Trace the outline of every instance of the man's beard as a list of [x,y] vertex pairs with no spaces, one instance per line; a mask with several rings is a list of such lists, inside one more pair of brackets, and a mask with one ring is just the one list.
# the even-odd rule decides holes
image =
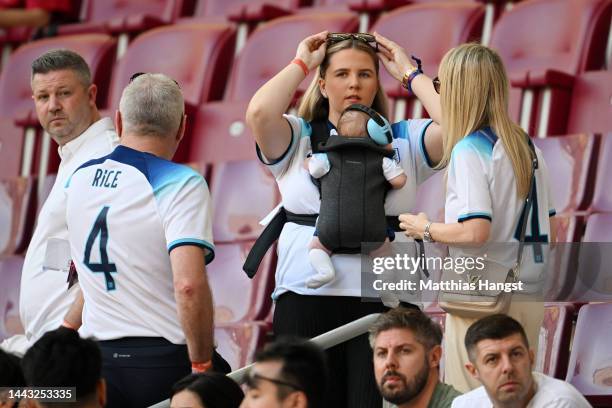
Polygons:
[[[429,375],[430,368],[427,360],[425,357],[424,363],[420,371],[416,373],[411,382],[408,382],[405,376],[395,371],[390,371],[385,374],[378,385],[379,391],[385,400],[393,404],[398,405],[406,403],[410,401],[420,394],[426,386]],[[403,384],[403,387],[390,390],[384,387],[384,381],[387,376],[398,376]]]

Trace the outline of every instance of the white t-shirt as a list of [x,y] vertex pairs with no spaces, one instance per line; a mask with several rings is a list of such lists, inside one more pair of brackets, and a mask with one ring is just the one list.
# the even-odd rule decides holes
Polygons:
[[[287,291],[305,295],[346,296],[361,297],[360,255],[334,254],[331,258],[336,271],[336,280],[317,289],[307,288],[305,282],[316,273],[308,260],[308,243],[312,238],[314,227],[300,225],[290,222],[285,224],[277,245],[278,259],[275,278],[276,286],[272,296],[274,300]],[[286,115],[292,131],[292,140],[286,153],[280,158],[272,163],[259,155],[275,177],[280,191],[284,208],[295,214],[318,214],[320,203],[319,193],[303,163],[311,149],[310,138],[312,130],[309,124],[302,119],[291,115]],[[386,198],[385,207],[386,215],[398,215],[411,210],[415,201],[417,186],[434,173],[423,145],[423,139],[426,128],[431,124],[432,120],[407,120],[392,125],[394,139],[392,143],[396,157],[408,178],[403,188],[389,191]],[[408,241],[404,234],[396,234],[396,241]]]
[[[536,391],[533,397],[525,408],[591,408],[591,406],[585,398],[570,384],[564,381],[553,378],[533,371],[532,375],[535,383]],[[451,408],[492,408],[493,406],[483,385],[482,386],[454,399]]]
[[[40,211],[35,230],[27,251],[22,271],[20,291],[20,316],[28,343],[32,344],[47,331],[58,328],[76,295],[74,287],[68,292],[67,279],[70,261],[70,254],[65,214],[65,198],[63,190],[65,183],[77,167],[89,159],[102,156],[111,152],[119,142],[111,118],[103,118],[93,124],[81,135],[58,149],[61,159],[56,180],[49,195]],[[13,350],[22,354],[25,350]]]
[[105,340],[127,337],[163,337],[175,344],[185,344],[185,337],[179,321],[174,293],[173,276],[169,253],[179,245],[196,245],[205,249],[207,264],[215,256],[212,241],[212,211],[208,188],[202,176],[190,168],[120,145],[110,155],[85,163],[75,172],[66,185],[67,202],[66,215],[72,253],[84,298],[82,336]]
[[[483,218],[491,221],[490,235],[486,244],[480,248],[448,247],[452,256],[479,256],[486,253],[487,259],[501,264],[509,268],[515,264],[520,234],[519,220],[525,200],[518,197],[512,165],[502,142],[489,127],[466,136],[454,147],[448,169],[448,175],[445,214],[445,223],[453,223],[460,222],[474,218]],[[549,217],[555,214],[551,193],[547,166],[537,146],[538,167],[535,173],[535,184],[536,192],[530,214],[527,219],[525,241],[549,242],[550,226]],[[524,249],[521,273],[521,279],[534,278],[539,274],[545,262],[548,249],[546,245],[539,247],[528,245]]]

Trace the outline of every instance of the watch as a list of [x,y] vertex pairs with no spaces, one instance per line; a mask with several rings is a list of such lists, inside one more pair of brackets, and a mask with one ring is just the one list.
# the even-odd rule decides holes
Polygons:
[[423,235],[423,241],[426,242],[430,243],[435,242],[431,235],[430,230],[430,228],[432,224],[432,222],[431,221],[426,224]]

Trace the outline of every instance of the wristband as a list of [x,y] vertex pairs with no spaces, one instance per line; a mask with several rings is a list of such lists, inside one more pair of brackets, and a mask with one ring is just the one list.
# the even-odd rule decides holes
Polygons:
[[213,361],[209,360],[206,362],[192,362],[191,365],[192,369],[192,373],[202,373],[212,368],[212,362]]
[[411,57],[417,64],[417,68],[410,72],[406,72],[403,77],[401,82],[403,87],[408,90],[410,94],[414,95],[411,85],[413,79],[417,76],[423,73],[421,60],[413,55]]
[[76,329],[72,324],[71,325],[68,321],[64,320],[63,321],[60,327],[64,327],[75,331],[78,331],[77,327]]
[[302,59],[298,58],[296,58],[292,60],[291,63],[294,64],[298,65],[302,70],[304,72],[305,76],[308,76],[309,72],[309,70],[307,66]]

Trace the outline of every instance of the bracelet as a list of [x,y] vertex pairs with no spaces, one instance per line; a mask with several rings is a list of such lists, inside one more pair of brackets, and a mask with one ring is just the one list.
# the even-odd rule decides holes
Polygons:
[[307,66],[302,59],[298,58],[296,58],[292,60],[291,63],[294,64],[298,65],[302,70],[304,72],[305,76],[308,76],[309,72],[309,70]]
[[413,55],[411,57],[417,64],[417,68],[410,72],[406,72],[403,77],[401,82],[403,87],[408,90],[409,94],[414,95],[411,85],[413,79],[417,76],[423,73],[421,60]]
[[209,360],[206,362],[192,362],[191,365],[193,374],[194,373],[201,373],[206,371],[212,368],[212,362],[213,361]]

